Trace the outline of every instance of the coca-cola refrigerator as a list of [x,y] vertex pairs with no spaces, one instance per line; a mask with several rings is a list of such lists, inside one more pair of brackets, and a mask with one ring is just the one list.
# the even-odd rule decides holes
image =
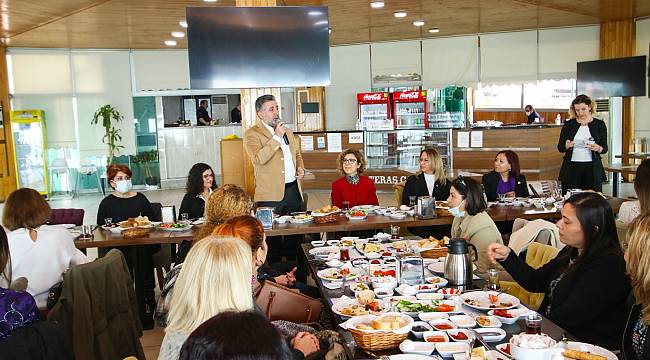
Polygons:
[[420,90],[416,91],[393,92],[393,110],[395,121],[395,129],[421,128],[428,128],[427,107],[427,90]]
[[370,93],[361,93],[357,94],[358,108],[358,116],[361,129],[372,130],[392,130],[393,126],[390,97],[388,92],[372,92]]

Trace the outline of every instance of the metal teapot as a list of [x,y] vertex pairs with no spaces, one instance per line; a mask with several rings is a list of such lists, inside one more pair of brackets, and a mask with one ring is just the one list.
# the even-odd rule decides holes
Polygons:
[[[454,238],[449,241],[448,248],[448,254],[445,260],[444,269],[444,277],[448,280],[450,285],[471,285],[473,278],[473,261],[478,261],[478,253],[476,247],[462,238]],[[473,248],[474,252],[474,259],[470,260],[469,247]]]

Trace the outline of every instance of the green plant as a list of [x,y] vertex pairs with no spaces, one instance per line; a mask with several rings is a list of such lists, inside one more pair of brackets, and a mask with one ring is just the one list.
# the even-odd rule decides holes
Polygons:
[[120,135],[121,129],[117,128],[117,124],[123,120],[123,117],[116,108],[109,104],[100,107],[94,114],[91,123],[91,124],[95,125],[101,122],[101,123],[105,130],[105,134],[102,138],[102,142],[108,146],[109,157],[108,164],[112,163],[116,151],[125,147],[118,143],[122,140],[121,133]]
[[153,179],[152,173],[150,167],[150,163],[158,159],[158,150],[151,150],[149,151],[145,151],[138,154],[132,157],[132,160],[134,163],[143,165],[144,169],[145,179]]

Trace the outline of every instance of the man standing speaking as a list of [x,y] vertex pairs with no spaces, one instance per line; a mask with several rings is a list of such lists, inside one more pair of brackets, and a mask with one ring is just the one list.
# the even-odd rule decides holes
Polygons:
[[262,95],[255,102],[255,109],[259,119],[256,124],[246,131],[244,137],[244,147],[253,164],[255,180],[255,192],[254,197],[257,207],[273,207],[276,214],[284,215],[302,210],[302,195],[301,186],[298,181],[304,177],[304,167],[299,145],[295,141],[292,131],[286,127],[280,118],[278,105],[273,95]]

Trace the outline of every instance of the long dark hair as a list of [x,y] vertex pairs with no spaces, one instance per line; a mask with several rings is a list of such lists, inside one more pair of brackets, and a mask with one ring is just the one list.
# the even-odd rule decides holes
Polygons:
[[211,170],[213,174],[212,186],[210,187],[214,190],[217,186],[216,181],[214,175],[214,170],[208,165],[204,163],[197,163],[192,166],[189,172],[186,187],[186,192],[191,195],[194,196],[201,194],[203,191],[203,173],[207,170]]
[[265,317],[252,311],[238,312],[227,311],[219,314],[207,320],[192,332],[181,348],[179,360],[221,360],[225,359],[232,360],[282,360],[292,358],[287,344],[278,331]]
[[4,278],[8,286],[11,284],[11,261],[8,242],[8,238],[4,228],[0,225],[0,279]]
[[499,154],[504,154],[507,160],[511,167],[509,174],[511,176],[515,178],[516,179],[519,177],[520,173],[520,167],[519,158],[517,154],[513,151],[511,150],[501,150],[503,151],[499,151],[495,156],[495,160]]
[[637,167],[634,183],[634,188],[637,196],[639,200],[641,213],[650,213],[650,159],[646,159]]
[[[576,212],[576,216],[582,228],[584,235],[584,245],[582,253],[579,255],[573,265],[569,267],[568,271],[573,271],[589,260],[598,253],[609,252],[617,256],[623,257],[623,252],[618,239],[613,211],[608,202],[600,194],[589,192],[584,192],[571,196],[564,204],[570,204],[575,207]],[[575,250],[572,255],[577,254]]]

